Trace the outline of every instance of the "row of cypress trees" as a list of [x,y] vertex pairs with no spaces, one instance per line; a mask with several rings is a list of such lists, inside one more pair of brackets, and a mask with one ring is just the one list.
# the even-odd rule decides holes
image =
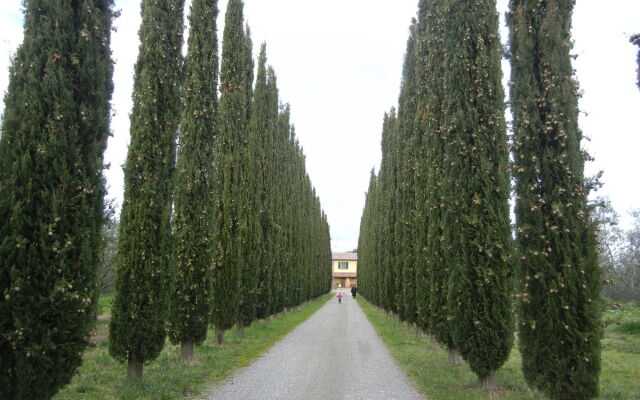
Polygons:
[[[360,228],[359,249],[359,290],[368,300],[425,331],[448,349],[453,363],[461,356],[478,376],[483,387],[495,388],[495,372],[509,358],[516,326],[527,384],[555,399],[581,399],[597,397],[600,365],[600,301],[601,279],[597,262],[595,228],[591,222],[587,196],[590,188],[584,177],[585,154],[580,150],[581,133],[578,127],[577,84],[572,76],[570,28],[574,1],[511,0],[508,21],[510,29],[511,101],[514,134],[509,145],[504,114],[505,109],[500,66],[502,52],[495,1],[420,0],[417,21],[413,21],[407,46],[398,110],[392,109],[384,118],[382,138],[382,162],[377,175],[372,171]],[[515,182],[515,233],[509,223],[510,178]]]
[[[266,318],[328,291],[331,285],[329,227],[305,168],[304,156],[289,120],[289,108],[279,104],[275,73],[266,66],[266,49],[262,48],[255,91],[251,39],[242,17],[242,1],[230,0],[223,43],[222,73],[218,74],[217,0],[192,0],[187,60],[181,56],[184,0],[143,0],[139,55],[135,70],[130,146],[125,167],[125,194],[120,223],[117,289],[110,328],[110,353],[117,359],[129,362],[129,376],[141,376],[143,364],[159,356],[168,333],[174,343],[182,343],[183,359],[191,359],[194,345],[203,342],[210,322],[222,329],[247,325],[258,318]],[[70,380],[80,363],[95,322],[97,291],[96,273],[102,248],[101,228],[104,221],[103,155],[109,133],[113,65],[110,47],[111,22],[115,15],[112,0],[53,1],[31,0],[25,2],[25,37],[12,63],[0,138],[0,399],[49,399]]]
[[[191,29],[184,69],[180,55],[183,0],[143,2],[140,53],[136,69],[130,146],[125,171],[125,197],[120,225],[118,279],[110,329],[110,352],[117,360],[128,361],[130,377],[141,377],[143,364],[156,358],[163,347],[167,333],[173,343],[181,343],[183,361],[193,360],[193,346],[205,341],[209,322],[215,326],[218,344],[222,344],[224,332],[236,324],[240,332],[256,319],[270,316],[327,292],[331,284],[329,230],[327,220],[304,167],[304,156],[289,120],[289,106],[280,106],[275,72],[266,63],[266,45],[261,47],[254,90],[254,65],[250,32],[244,21],[242,0],[229,0],[225,17],[218,98],[217,0],[193,0],[190,16]],[[176,163],[175,137],[179,123],[180,129]],[[180,94],[185,98],[182,113],[175,112],[181,108]]]

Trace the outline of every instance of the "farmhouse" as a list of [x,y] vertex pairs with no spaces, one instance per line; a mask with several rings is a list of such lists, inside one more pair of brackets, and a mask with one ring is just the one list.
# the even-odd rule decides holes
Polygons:
[[333,288],[350,288],[357,285],[357,253],[332,253]]

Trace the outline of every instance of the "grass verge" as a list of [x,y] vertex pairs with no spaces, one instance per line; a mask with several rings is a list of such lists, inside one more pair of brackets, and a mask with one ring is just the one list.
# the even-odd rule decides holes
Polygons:
[[[84,362],[70,384],[61,391],[54,399],[59,400],[148,400],[192,399],[198,398],[205,390],[228,377],[237,369],[248,365],[297,326],[311,316],[331,298],[330,293],[304,305],[300,311],[289,312],[268,324],[260,321],[245,329],[244,335],[240,337],[234,329],[225,333],[226,346],[216,347],[214,332],[211,328],[208,337],[204,344],[194,349],[198,360],[194,366],[184,366],[180,361],[180,347],[167,343],[159,358],[145,366],[143,380],[137,383],[126,380],[126,365],[117,362],[111,358],[108,352],[108,337],[84,354]],[[97,331],[105,328],[98,321]]]
[[[542,395],[528,388],[521,371],[521,358],[517,346],[514,346],[509,359],[497,373],[496,378],[501,390],[493,392],[477,388],[477,378],[467,366],[454,367],[449,364],[446,350],[432,348],[430,337],[417,337],[415,330],[409,330],[406,325],[400,324],[397,319],[375,308],[362,297],[358,297],[357,301],[384,342],[410,378],[415,382],[419,390],[430,400],[518,400],[545,399]],[[606,327],[602,355],[602,372],[600,378],[600,399],[614,400],[640,400],[640,339],[637,335],[624,333],[619,327],[632,326],[634,322],[640,322],[640,308],[625,304],[621,310],[607,311],[604,316],[605,321],[612,318],[616,321]]]

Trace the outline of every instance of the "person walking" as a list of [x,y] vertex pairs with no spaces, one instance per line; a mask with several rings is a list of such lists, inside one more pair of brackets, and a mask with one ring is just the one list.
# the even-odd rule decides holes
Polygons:
[[353,298],[356,298],[357,291],[357,287],[356,286],[352,286],[351,289],[351,293]]
[[343,296],[341,292],[338,292],[337,296],[336,296],[338,299],[338,301],[340,304]]

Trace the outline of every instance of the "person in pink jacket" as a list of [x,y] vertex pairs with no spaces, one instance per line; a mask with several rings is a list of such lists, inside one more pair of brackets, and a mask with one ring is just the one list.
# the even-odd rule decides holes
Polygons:
[[337,296],[336,296],[338,299],[338,301],[340,304],[343,296],[341,292],[338,292]]

